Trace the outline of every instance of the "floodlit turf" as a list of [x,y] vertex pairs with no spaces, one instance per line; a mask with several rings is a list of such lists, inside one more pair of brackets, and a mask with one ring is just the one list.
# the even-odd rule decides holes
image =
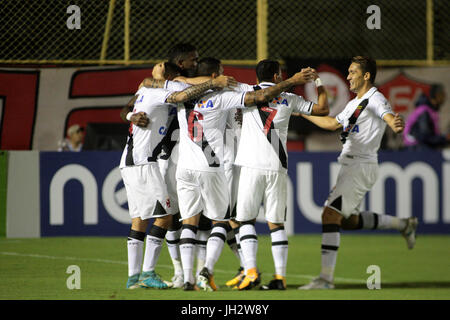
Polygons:
[[[233,277],[238,267],[236,257],[226,245],[223,253],[216,266],[215,279],[221,290],[212,293],[202,292],[185,292],[180,289],[157,290],[153,289],[126,290],[127,268],[126,238],[103,238],[87,237],[24,239],[0,239],[0,299],[25,299],[90,300],[99,299],[122,300],[128,299],[171,300],[279,300],[328,299],[353,300],[382,299],[387,300],[408,299],[450,299],[450,236],[420,235],[415,249],[408,251],[404,239],[399,235],[360,235],[347,232],[342,234],[336,271],[336,289],[323,291],[298,291],[297,287],[308,282],[311,278],[317,275],[320,269],[320,235],[302,235],[289,237],[289,255],[287,273],[288,291],[265,291],[255,290],[239,292],[226,288],[224,283]],[[263,275],[263,284],[272,278],[273,266],[269,236],[259,236],[258,263]],[[173,271],[167,249],[164,245],[156,271],[165,279],[170,279]],[[378,265],[381,271],[381,290],[368,290],[366,284],[367,278],[371,275],[366,272],[369,265]],[[70,265],[78,265],[81,271],[81,290],[69,290],[66,283],[69,276],[66,271]]]

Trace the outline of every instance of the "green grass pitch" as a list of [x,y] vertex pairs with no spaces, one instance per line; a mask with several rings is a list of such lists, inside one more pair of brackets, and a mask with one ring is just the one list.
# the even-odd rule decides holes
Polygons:
[[[297,287],[308,282],[312,278],[317,275],[320,269],[320,235],[298,235],[289,237],[289,253],[287,273],[288,291],[262,291],[254,289],[250,291],[236,291],[226,288],[224,283],[233,277],[238,267],[236,257],[226,245],[216,266],[215,279],[220,288],[218,292],[185,292],[180,289],[169,289],[165,290],[149,289],[126,290],[127,270],[126,237],[62,237],[35,239],[0,239],[0,299],[5,300],[51,300],[142,300],[314,300],[318,299],[335,300],[412,300],[450,300],[450,236],[420,235],[413,250],[407,250],[404,239],[399,235],[380,235],[352,234],[348,232],[342,234],[336,270],[336,289],[323,291],[298,291]],[[272,278],[273,264],[269,236],[259,236],[258,262],[264,284]],[[173,270],[167,249],[164,245],[156,271],[165,279],[170,279]],[[366,283],[369,276],[366,269],[371,265],[378,265],[381,271],[381,290],[368,290]],[[68,290],[66,282],[70,274],[65,272],[70,265],[77,265],[81,271],[81,289]]]

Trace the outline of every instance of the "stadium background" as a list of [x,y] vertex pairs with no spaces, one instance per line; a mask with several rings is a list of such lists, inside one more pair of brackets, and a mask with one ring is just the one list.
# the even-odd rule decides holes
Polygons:
[[[1,5],[0,47],[0,147],[2,151],[2,174],[1,185],[3,233],[12,236],[70,235],[83,234],[115,235],[122,234],[126,228],[126,221],[100,197],[97,206],[100,232],[83,223],[89,200],[83,192],[97,188],[99,196],[106,178],[115,171],[118,154],[125,141],[126,127],[119,118],[119,110],[133,94],[142,78],[150,75],[153,64],[164,59],[170,47],[179,42],[191,42],[197,47],[201,57],[210,56],[220,58],[225,66],[225,73],[232,75],[240,82],[255,83],[254,66],[263,58],[279,59],[287,76],[306,66],[317,67],[330,95],[331,115],[335,115],[353,97],[345,80],[349,57],[358,54],[367,54],[376,58],[379,68],[376,85],[390,101],[395,111],[407,117],[414,107],[414,102],[420,93],[428,93],[431,83],[441,83],[450,93],[450,43],[448,39],[450,28],[450,4],[445,0],[379,1],[375,4],[380,8],[380,29],[369,29],[367,22],[374,12],[367,10],[372,1],[285,1],[265,0],[243,1],[150,1],[128,0],[90,1],[18,1],[6,0]],[[368,195],[365,206],[403,216],[416,215],[424,222],[423,232],[449,233],[450,206],[447,202],[450,179],[446,153],[435,152],[430,157],[401,151],[401,140],[387,130],[381,147],[388,152],[380,157],[387,170],[377,189],[377,195]],[[290,152],[290,211],[295,218],[290,223],[289,233],[318,232],[320,208],[332,184],[336,153],[341,147],[337,133],[325,132],[302,119],[292,117],[288,148]],[[47,167],[62,168],[80,163],[93,172],[96,185],[80,181],[82,189],[75,183],[62,184],[63,204],[58,207],[77,222],[62,231],[55,232],[50,222],[51,202],[50,187],[57,171]],[[83,155],[53,153],[69,126],[77,123],[90,130],[91,150],[101,150]],[[126,202],[116,191],[122,188],[119,178],[107,198],[116,203],[116,211],[126,212]],[[440,125],[443,132],[450,130],[450,98],[441,109]],[[36,229],[16,230],[24,227],[17,212],[33,212]],[[308,200],[299,198],[305,192],[299,192],[301,182],[300,173],[313,175],[302,188],[315,190]],[[81,12],[79,29],[69,29],[74,12],[67,9],[71,5],[77,5]],[[13,190],[22,191],[25,184],[36,201],[23,202]],[[313,86],[296,87],[295,92],[315,100]],[[103,174],[95,165],[102,162],[112,163],[110,171]],[[432,171],[431,178],[421,175],[422,164]],[[397,198],[402,195],[411,200],[406,206]],[[431,198],[425,190],[436,190]],[[317,165],[319,159],[326,159],[325,163]],[[68,175],[70,181],[81,178]]]
[[[301,67],[311,65],[318,69],[329,93],[332,114],[337,113],[352,96],[345,78],[350,56],[365,53],[376,58],[379,67],[376,84],[397,111],[407,118],[419,94],[428,92],[431,83],[441,83],[450,93],[450,3],[446,0],[309,1],[249,0],[70,0],[2,0],[0,7],[0,299],[174,299],[190,301],[200,299],[283,299],[449,299],[450,167],[450,150],[415,153],[402,150],[401,142],[387,131],[380,154],[380,179],[363,204],[366,208],[403,217],[414,215],[420,220],[418,246],[409,252],[399,234],[347,233],[342,237],[336,281],[338,291],[313,293],[291,290],[313,278],[320,267],[320,209],[337,173],[336,157],[341,147],[337,133],[325,132],[297,118],[292,118],[289,145],[288,221],[286,225],[289,235],[288,292],[264,294],[259,291],[239,292],[223,289],[224,282],[235,274],[236,261],[230,250],[225,249],[216,267],[216,281],[223,287],[213,296],[200,292],[192,294],[174,289],[162,296],[159,291],[127,291],[123,288],[126,271],[126,250],[123,242],[129,229],[126,198],[117,167],[120,155],[117,145],[125,142],[125,128],[119,117],[119,110],[133,94],[142,78],[151,74],[153,64],[165,59],[168,49],[177,42],[190,42],[197,46],[200,57],[214,56],[222,60],[226,73],[243,82],[255,83],[254,66],[263,58],[279,59],[287,76]],[[96,129],[94,136],[103,141],[93,151],[77,153],[54,153],[69,126],[75,123]],[[261,235],[258,256],[264,283],[271,275],[270,237]],[[382,267],[382,290],[366,290],[366,266],[375,264]],[[78,264],[82,271],[82,290],[68,290],[66,269],[69,264]],[[381,11],[381,29],[368,29],[369,5],[377,5]],[[167,249],[162,251],[157,270],[165,279],[173,275]],[[81,9],[81,29],[68,29],[67,22],[73,13],[66,12],[71,4]],[[440,125],[443,132],[450,132],[450,101],[448,97],[441,111]],[[294,89],[298,93],[314,100],[314,87],[305,86]],[[258,233],[268,233],[265,224],[258,222]],[[169,309],[176,313],[182,301]],[[405,315],[405,308],[397,308]]]

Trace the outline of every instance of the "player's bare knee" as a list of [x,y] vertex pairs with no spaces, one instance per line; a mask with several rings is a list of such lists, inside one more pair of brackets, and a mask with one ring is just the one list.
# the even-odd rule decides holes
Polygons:
[[133,218],[132,221],[131,229],[137,231],[142,232],[146,232],[147,227],[149,222],[149,220],[142,220],[142,219],[138,217],[139,218]]
[[322,215],[322,224],[334,224],[341,225],[342,218],[343,218],[341,214],[335,210],[329,207],[325,207],[323,212]]
[[269,230],[273,230],[275,229],[284,227],[284,223],[276,223],[268,222]]
[[168,229],[172,224],[172,215],[166,215],[168,216],[160,217],[155,219],[154,224],[155,225],[159,227],[164,229]]
[[237,221],[233,220],[229,220],[229,222],[230,226],[234,229],[239,227],[240,225],[241,224]]

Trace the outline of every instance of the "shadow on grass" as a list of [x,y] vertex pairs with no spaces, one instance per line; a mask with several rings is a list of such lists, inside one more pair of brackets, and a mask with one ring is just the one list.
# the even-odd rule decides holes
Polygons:
[[[385,289],[389,288],[393,289],[410,288],[408,289],[417,288],[450,288],[450,281],[424,281],[420,282],[393,282],[385,283],[381,282],[381,289],[386,288]],[[366,284],[345,284],[339,283],[335,285],[335,289],[362,289],[367,290]],[[295,289],[304,284],[287,284],[288,289]]]

